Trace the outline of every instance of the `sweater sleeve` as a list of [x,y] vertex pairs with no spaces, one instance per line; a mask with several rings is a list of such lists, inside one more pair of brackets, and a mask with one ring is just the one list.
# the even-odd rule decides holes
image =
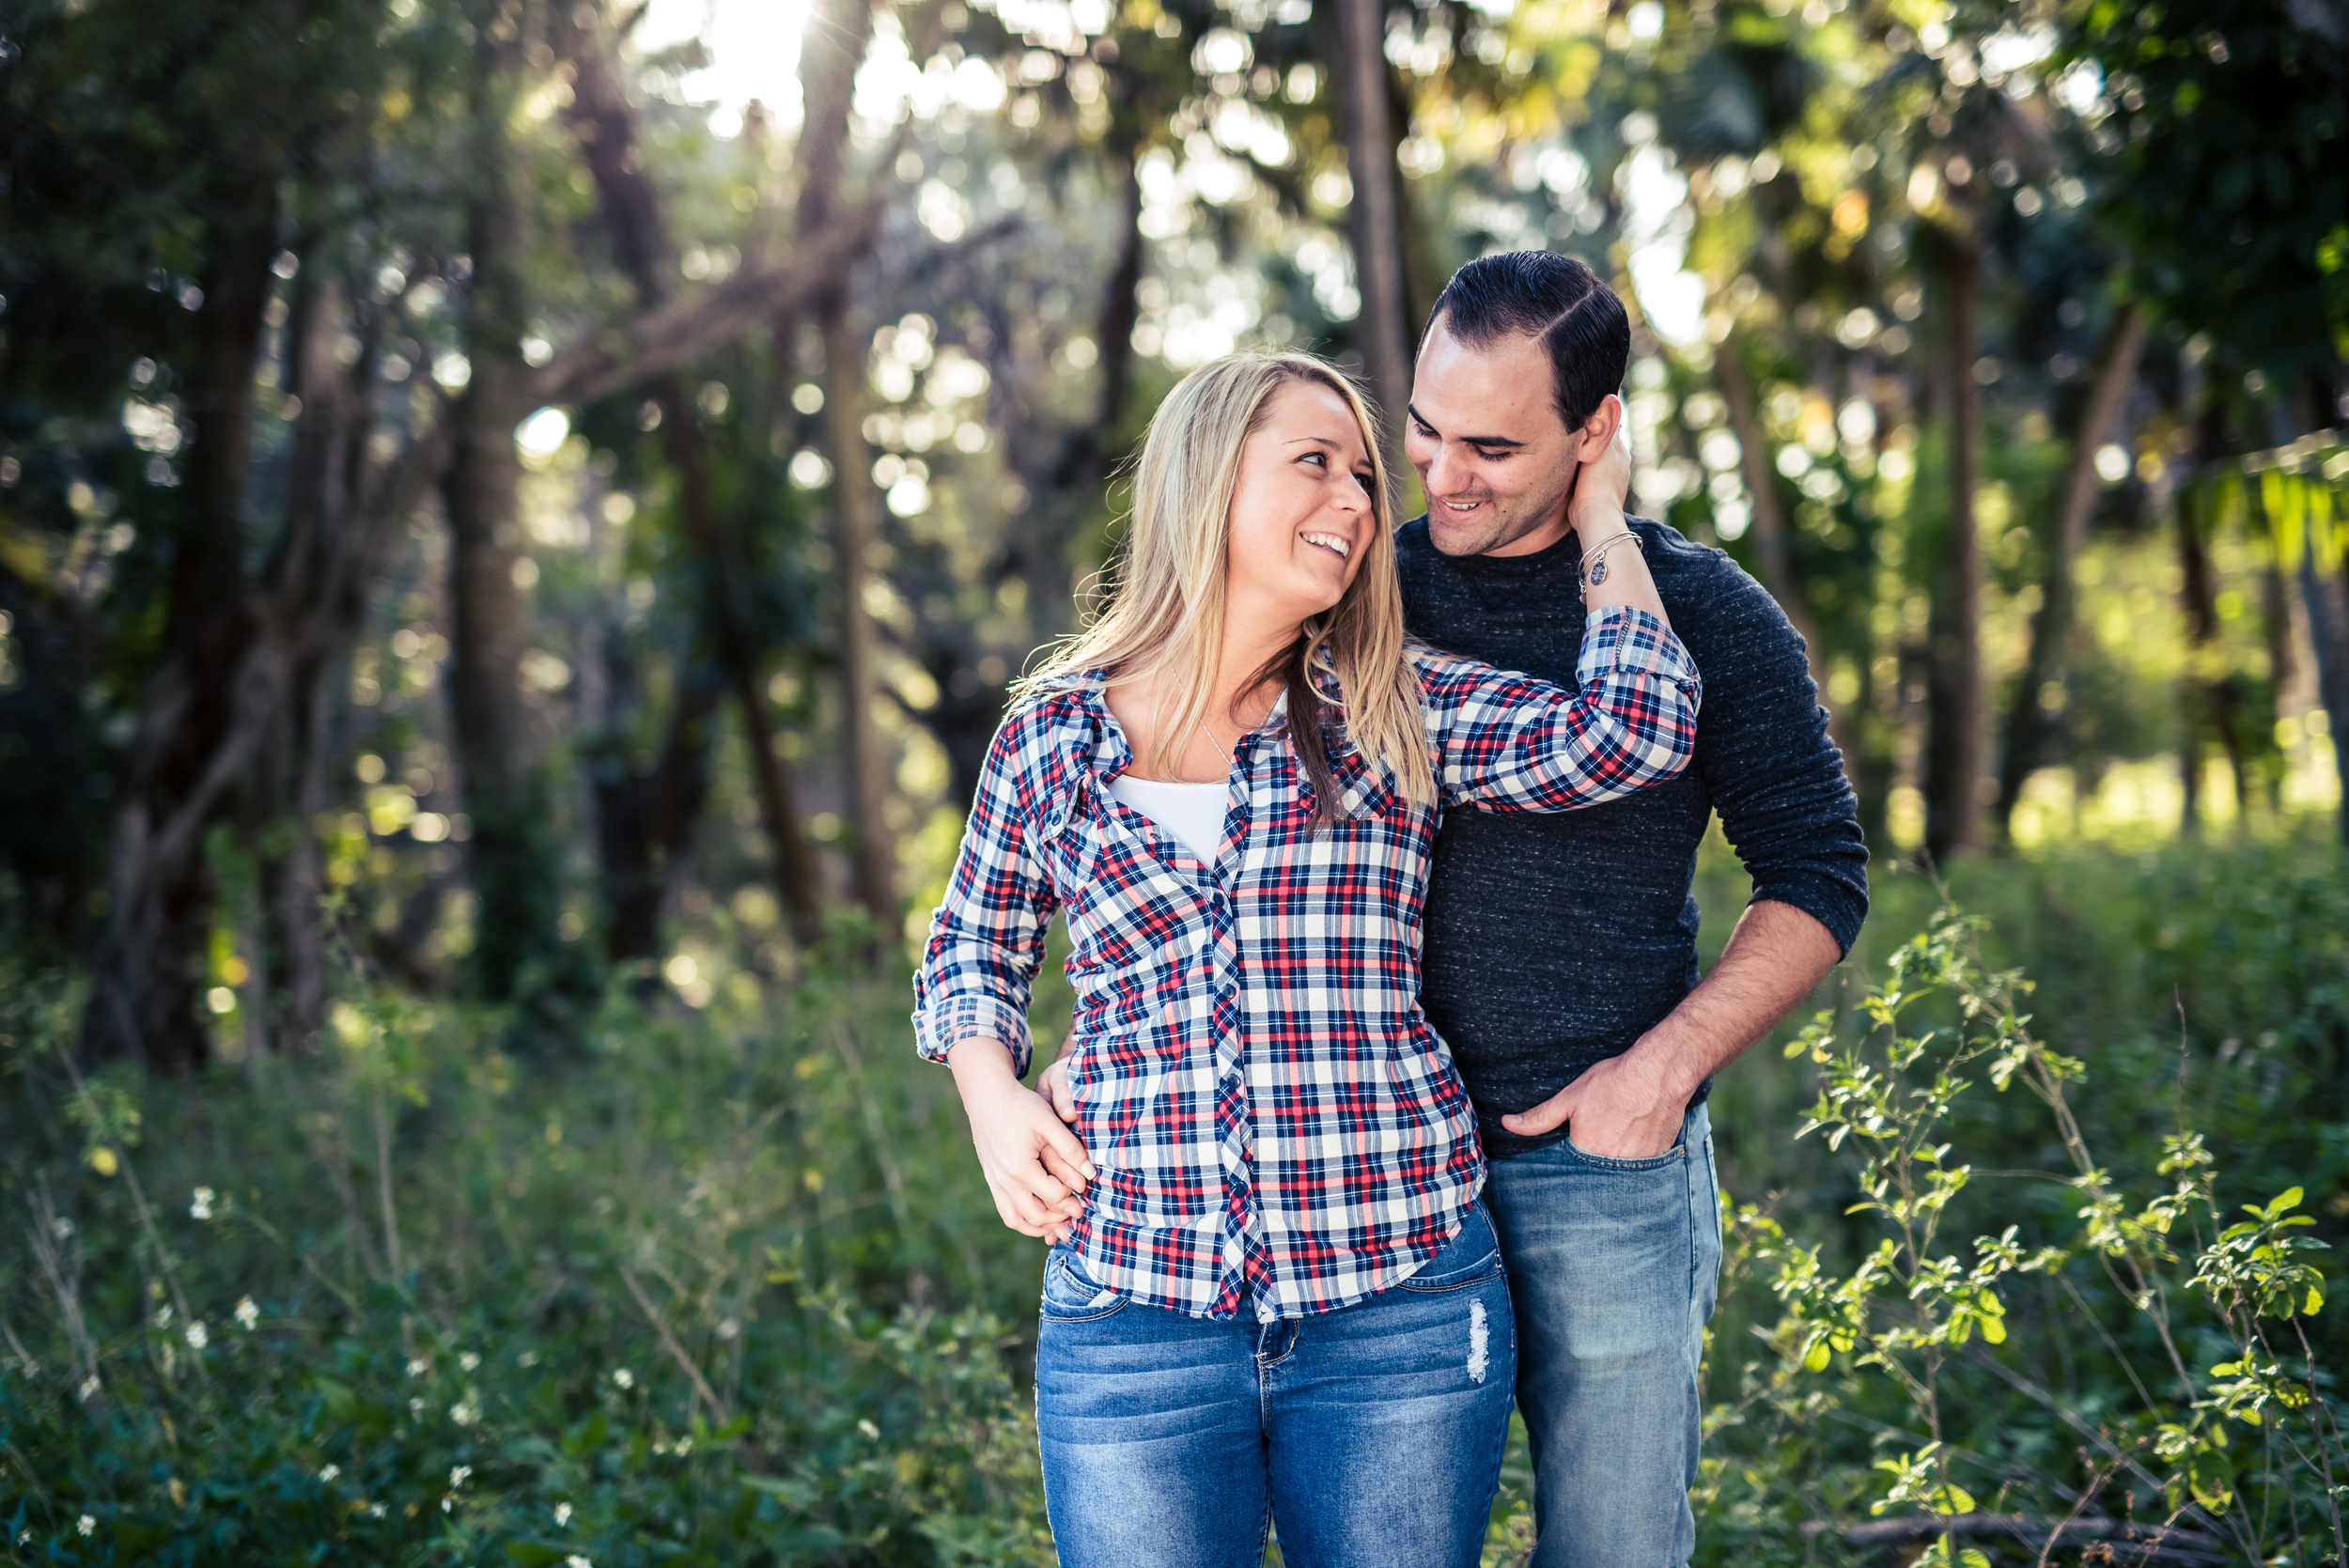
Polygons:
[[1847,953],[1868,913],[1867,848],[1859,828],[1857,804],[1808,666],[1804,642],[1779,605],[1758,582],[1732,564],[1724,563],[1724,585],[1703,611],[1701,656],[1708,691],[1694,763],[1719,815],[1725,835],[1752,879],[1752,898],[1787,904],[1816,918]]

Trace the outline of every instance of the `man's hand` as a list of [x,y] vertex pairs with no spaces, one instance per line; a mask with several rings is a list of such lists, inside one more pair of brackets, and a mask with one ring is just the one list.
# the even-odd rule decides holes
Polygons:
[[1572,1145],[1584,1153],[1608,1158],[1646,1159],[1664,1155],[1677,1142],[1687,1112],[1687,1094],[1673,1094],[1658,1072],[1635,1051],[1599,1062],[1552,1097],[1526,1111],[1502,1117],[1503,1127],[1521,1136],[1540,1136],[1566,1125]]
[[1597,1063],[1551,1098],[1521,1113],[1503,1117],[1504,1127],[1522,1136],[1539,1136],[1566,1125],[1574,1146],[1593,1156],[1629,1159],[1654,1158],[1672,1149],[1679,1135],[1688,1101],[1706,1079],[1763,1037],[1800,1003],[1842,957],[1837,940],[1816,918],[1789,905],[1761,898],[1748,908],[1714,969],[1676,1008],[1622,1055]]
[[1013,1073],[1010,1052],[997,1041],[973,1038],[957,1044],[949,1054],[982,1169],[1003,1223],[1020,1234],[1057,1241],[1083,1210],[1083,1188],[1097,1173],[1083,1147],[1041,1095],[1026,1087]]
[[1626,420],[1618,416],[1613,438],[1600,457],[1580,466],[1577,473],[1568,505],[1568,524],[1577,533],[1583,549],[1622,529],[1633,474],[1632,457]]

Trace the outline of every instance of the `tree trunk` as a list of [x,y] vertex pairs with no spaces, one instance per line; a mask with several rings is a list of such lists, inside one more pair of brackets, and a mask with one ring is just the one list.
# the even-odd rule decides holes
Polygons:
[[2349,557],[2328,574],[2320,567],[2313,542],[2303,548],[2299,569],[2300,583],[2308,616],[2321,700],[2328,717],[2332,748],[2341,789],[2340,825],[2341,839],[2349,844]]
[[1856,782],[1860,753],[1855,716],[1828,706],[1827,676],[1816,623],[1791,561],[1788,528],[1751,380],[1743,358],[1744,339],[1733,334],[1715,353],[1715,373],[1738,443],[1751,508],[1750,526],[1753,554],[1764,587],[1776,599],[1803,641],[1810,670],[1822,706],[1828,711],[1830,736],[1842,753],[1846,776]]
[[1383,0],[1335,0],[1338,45],[1337,82],[1353,194],[1347,221],[1360,300],[1355,337],[1390,447],[1402,427],[1409,393],[1410,355],[1406,334],[1402,248],[1399,228],[1393,134],[1390,128]]
[[2236,673],[2225,668],[2215,566],[2208,547],[2217,507],[2206,479],[2228,456],[2227,405],[2216,383],[2205,389],[2197,421],[2193,465],[2174,489],[2174,537],[2181,571],[2181,596],[2187,637],[2179,704],[2181,780],[2184,787],[2181,831],[2189,836],[2199,830],[2204,754],[2208,739],[2216,736],[2228,756],[2234,777],[2234,798],[2239,820],[2246,807],[2245,772],[2248,765],[2244,743],[2241,682]]
[[184,490],[186,510],[174,553],[162,652],[129,753],[112,835],[106,930],[86,1020],[85,1048],[100,1057],[142,1050],[150,1065],[169,1074],[192,1070],[208,1057],[208,1039],[195,1012],[213,892],[203,834],[225,802],[207,798],[206,776],[222,741],[236,726],[241,691],[230,680],[256,633],[241,567],[246,542],[243,516],[253,434],[252,387],[279,224],[276,181],[263,178],[246,209],[215,241],[214,256],[203,275],[197,367],[187,403],[196,426]]
[[1981,254],[1973,241],[1963,238],[1952,241],[1945,273],[1948,351],[1944,368],[1950,413],[1950,513],[1939,582],[1933,597],[1928,629],[1928,731],[1926,738],[1926,854],[1937,866],[1977,848],[1985,714],[1981,633],[1983,572],[1976,512],[1980,401],[1973,373]]
[[453,453],[443,492],[451,537],[452,659],[447,681],[462,797],[472,828],[469,858],[477,935],[469,964],[476,989],[492,1001],[513,996],[532,964],[555,949],[557,875],[546,816],[551,806],[520,684],[529,612],[515,577],[520,546],[517,501],[521,469],[514,431],[532,407],[530,375],[519,348],[527,324],[525,267],[527,194],[505,129],[515,89],[503,47],[485,41],[477,61],[468,239],[472,267],[464,331],[472,378],[453,411]]
[[822,303],[821,317],[827,365],[826,431],[832,462],[834,589],[838,616],[842,713],[851,822],[851,860],[856,894],[884,933],[894,932],[896,916],[894,838],[887,822],[888,788],[875,706],[879,694],[877,629],[865,603],[870,543],[877,532],[877,511],[863,432],[864,342],[852,327],[848,299],[837,294]]
[[646,963],[661,954],[661,917],[679,862],[691,848],[692,824],[698,820],[708,793],[710,753],[709,722],[721,691],[715,679],[689,662],[679,678],[663,743],[648,772],[634,771],[623,748],[599,759],[595,786],[599,859],[604,884],[606,954],[615,964]]
[[[680,506],[689,543],[696,554],[722,658],[744,724],[748,762],[771,850],[770,876],[800,945],[812,946],[820,937],[815,866],[801,829],[794,782],[779,750],[761,671],[764,659],[739,600],[749,571],[739,536],[717,515],[708,474],[709,454],[680,377],[671,373],[656,378],[651,389],[662,408],[665,446],[680,483]],[[567,113],[600,193],[607,228],[645,310],[663,304],[675,252],[657,192],[642,169],[634,115],[592,30],[594,13],[582,8],[554,23],[574,74],[574,100]],[[680,833],[658,847],[662,861],[675,862],[693,817],[656,813],[652,820]]]
[[1997,814],[2000,838],[2011,840],[2011,821],[2025,784],[2042,763],[2061,706],[2049,706],[2041,695],[2051,684],[2060,687],[2065,677],[2077,600],[2076,570],[2101,489],[2094,459],[2126,403],[2145,339],[2146,321],[2133,301],[2121,304],[2102,344],[2067,473],[2061,510],[2049,540],[2041,607],[2033,620],[2030,649],[2008,719]]
[[[201,1061],[204,1038],[193,1016],[212,896],[203,851],[205,836],[286,732],[289,706],[353,636],[384,566],[393,526],[423,499],[443,458],[441,435],[430,431],[385,467],[367,464],[357,387],[371,374],[370,360],[346,374],[332,357],[345,318],[339,293],[330,287],[306,295],[296,334],[295,389],[304,401],[289,466],[284,525],[257,589],[232,576],[242,540],[232,534],[200,535],[182,544],[182,554],[208,547],[223,558],[190,568],[194,586],[177,582],[166,647],[144,696],[109,870],[109,924],[84,1024],[86,1048],[99,1054],[142,1048],[157,1068],[180,1071]],[[250,410],[207,392],[198,440],[250,442]],[[322,1000],[322,975],[304,976],[298,958],[281,987],[295,1020]],[[275,235],[251,245],[241,253],[252,277],[253,347]],[[297,867],[284,888],[284,918],[290,925],[316,921],[315,893]],[[220,454],[206,481],[215,496],[226,496],[243,459]],[[238,385],[250,393],[252,362],[217,344],[207,354],[220,368],[239,362]],[[238,284],[221,274],[207,300],[238,301]]]
[[[862,425],[865,407],[865,341],[853,327],[849,289],[838,283],[817,297],[814,311],[825,347],[825,440],[832,466],[832,529],[844,750],[848,777],[852,878],[856,894],[887,941],[894,939],[897,922],[894,842],[887,818],[887,776],[876,718],[878,632],[865,603],[870,545],[878,531],[878,513]],[[845,187],[848,117],[854,75],[872,30],[871,9],[861,0],[824,0],[807,32],[801,63],[805,112],[801,147],[801,185],[797,225],[802,235],[815,233],[847,207]]]

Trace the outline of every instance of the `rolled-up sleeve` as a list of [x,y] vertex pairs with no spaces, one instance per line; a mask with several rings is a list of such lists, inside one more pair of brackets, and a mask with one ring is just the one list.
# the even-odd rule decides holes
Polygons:
[[913,1019],[920,1055],[943,1063],[955,1045],[971,1038],[993,1038],[1012,1050],[1017,1073],[1025,1077],[1034,1052],[1028,1018],[1034,982],[1044,957],[1046,930],[1058,903],[1049,877],[1030,848],[1020,800],[1020,737],[1034,730],[1033,711],[1007,720],[990,748],[947,893],[934,915],[916,982]]
[[1816,918],[1846,954],[1869,913],[1868,849],[1859,823],[1858,804],[1809,669],[1803,640],[1761,584],[1738,572],[1739,583],[1709,607],[1704,650],[1712,694],[1696,764],[1727,839],[1752,879],[1751,898],[1785,904]]
[[1498,811],[1546,812],[1593,805],[1674,777],[1688,766],[1694,751],[1702,686],[1696,666],[1680,641],[1660,618],[1641,610],[1611,606],[1590,613],[1577,666],[1578,692],[1468,660],[1446,659],[1428,668],[1423,684],[1439,723],[1437,773],[1446,805],[1475,804]]

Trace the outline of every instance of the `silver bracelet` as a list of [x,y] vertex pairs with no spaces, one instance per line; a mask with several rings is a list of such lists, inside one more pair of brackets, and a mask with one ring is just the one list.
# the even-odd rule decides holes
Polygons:
[[1604,554],[1614,546],[1629,539],[1643,554],[1643,548],[1635,533],[1626,529],[1606,538],[1590,550],[1583,552],[1578,563],[1578,573],[1585,592],[1590,588],[1604,583],[1609,574],[1609,568],[1603,558]]

